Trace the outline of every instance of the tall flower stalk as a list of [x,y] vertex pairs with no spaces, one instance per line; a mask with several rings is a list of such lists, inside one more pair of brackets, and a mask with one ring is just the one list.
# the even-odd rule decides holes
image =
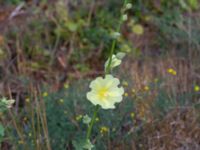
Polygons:
[[[114,38],[112,44],[109,57],[106,63],[105,64],[105,78],[99,77],[98,77],[90,83],[90,85],[91,91],[87,93],[87,99],[91,101],[95,106],[96,104],[92,119],[88,126],[86,137],[86,141],[90,141],[90,137],[92,132],[93,124],[94,126],[95,119],[100,108],[101,107],[104,109],[113,109],[115,108],[114,104],[122,101],[122,96],[125,90],[121,87],[117,87],[120,83],[119,79],[115,78],[111,75],[111,70],[115,67],[119,65],[120,65],[122,57],[117,57],[117,55],[114,55],[115,47],[116,49],[117,40],[118,39]],[[119,33],[121,28],[122,23],[127,20],[127,16],[125,13],[126,10],[130,9],[132,5],[125,0],[123,6],[119,23],[117,28],[116,33]]]

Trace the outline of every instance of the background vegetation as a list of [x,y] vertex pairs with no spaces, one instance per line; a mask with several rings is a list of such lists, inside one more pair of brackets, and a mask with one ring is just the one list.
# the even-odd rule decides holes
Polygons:
[[[55,150],[75,149],[76,141],[85,136],[86,126],[81,119],[86,114],[92,117],[93,106],[86,98],[89,82],[97,76],[104,73],[104,63],[108,56],[113,38],[113,33],[117,30],[120,12],[123,4],[122,0],[53,0],[29,0],[25,1],[19,0],[0,0],[0,96],[16,99],[12,109],[0,113],[1,126],[0,127],[1,150]],[[165,149],[196,150],[200,149],[200,103],[199,99],[200,89],[200,64],[199,60],[200,54],[200,5],[198,0],[130,0],[133,6],[128,12],[128,20],[121,26],[121,35],[118,40],[115,52],[126,52],[127,54],[120,68],[113,73],[122,78],[122,83],[126,91],[122,103],[114,110],[100,110],[93,131],[93,142],[97,150]]]

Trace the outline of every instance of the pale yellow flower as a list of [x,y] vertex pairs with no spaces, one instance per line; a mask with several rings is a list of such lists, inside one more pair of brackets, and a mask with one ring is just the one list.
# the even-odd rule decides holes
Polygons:
[[195,92],[199,92],[200,91],[200,87],[197,85],[195,85],[194,90]]
[[105,78],[99,77],[98,77],[90,83],[90,85],[91,91],[87,93],[87,99],[95,105],[99,105],[104,109],[113,109],[115,108],[114,104],[122,101],[122,96],[124,92],[124,91],[123,87],[118,87],[118,86],[120,83],[119,79],[115,78],[111,75],[106,75]]

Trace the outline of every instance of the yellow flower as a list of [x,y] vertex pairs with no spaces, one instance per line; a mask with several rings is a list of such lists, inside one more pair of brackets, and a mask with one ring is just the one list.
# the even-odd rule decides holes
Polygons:
[[127,92],[123,94],[125,95],[123,96],[128,97],[128,93]]
[[195,85],[194,90],[195,92],[199,92],[200,91],[200,87],[197,85]]
[[95,121],[98,122],[99,120],[98,116],[97,118],[96,116]]
[[122,96],[124,92],[124,91],[123,87],[118,87],[118,86],[120,83],[119,79],[115,78],[111,75],[106,75],[105,78],[99,77],[98,77],[90,83],[90,85],[91,91],[87,93],[87,99],[95,105],[99,105],[104,109],[113,109],[115,108],[114,104],[122,101]]
[[135,113],[133,112],[130,114],[131,118],[134,118],[135,117]]
[[18,144],[24,144],[24,141],[20,140],[19,139]]
[[45,91],[42,95],[44,96],[42,97],[47,97],[48,95],[47,91],[46,93]]
[[30,98],[26,98],[25,100],[28,104],[30,102]]
[[83,116],[81,115],[77,115],[79,116],[76,116],[75,120],[76,118],[76,122],[77,121],[81,120]]
[[65,89],[68,89],[69,88],[69,84],[67,83],[65,83],[64,86]]
[[144,89],[145,91],[149,91],[150,87],[149,89],[149,86],[145,86]]
[[64,103],[64,100],[62,99],[59,100],[60,103]]
[[144,33],[144,29],[142,25],[138,24],[134,24],[136,25],[133,25],[132,29],[133,33],[135,33],[137,35],[142,35]]
[[123,80],[122,85],[127,87],[128,86],[128,82],[127,81],[124,81]]
[[136,92],[136,91],[133,87],[132,89],[132,93],[135,94]]
[[100,133],[103,134],[107,133],[109,130],[109,128],[105,126],[102,126],[100,129]]
[[167,70],[168,73],[174,75],[174,77],[177,73],[174,69],[170,68]]

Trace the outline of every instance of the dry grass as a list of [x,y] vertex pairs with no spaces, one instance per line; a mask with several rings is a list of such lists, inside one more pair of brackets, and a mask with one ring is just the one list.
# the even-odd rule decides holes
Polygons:
[[178,108],[172,109],[170,113],[163,118],[162,121],[158,121],[152,122],[146,125],[143,130],[144,131],[142,137],[141,136],[142,141],[140,142],[142,142],[141,146],[143,147],[142,149],[160,150],[164,149],[167,150],[196,150],[200,149],[200,132],[199,115],[199,111],[196,110],[192,108],[188,107],[189,108]]
[[[194,67],[191,62],[187,61],[186,59],[174,57],[175,56],[167,56],[169,57],[161,58],[152,58],[141,60],[135,60],[131,59],[125,63],[125,68],[129,70],[132,80],[134,81],[134,85],[136,89],[141,89],[146,85],[158,79],[159,80],[164,80],[162,86],[166,88],[169,93],[171,93],[182,94],[187,92],[191,92],[193,89],[194,84],[198,82],[198,78],[199,77],[195,76]],[[177,73],[177,75],[171,75],[166,71],[170,68],[174,69]]]

